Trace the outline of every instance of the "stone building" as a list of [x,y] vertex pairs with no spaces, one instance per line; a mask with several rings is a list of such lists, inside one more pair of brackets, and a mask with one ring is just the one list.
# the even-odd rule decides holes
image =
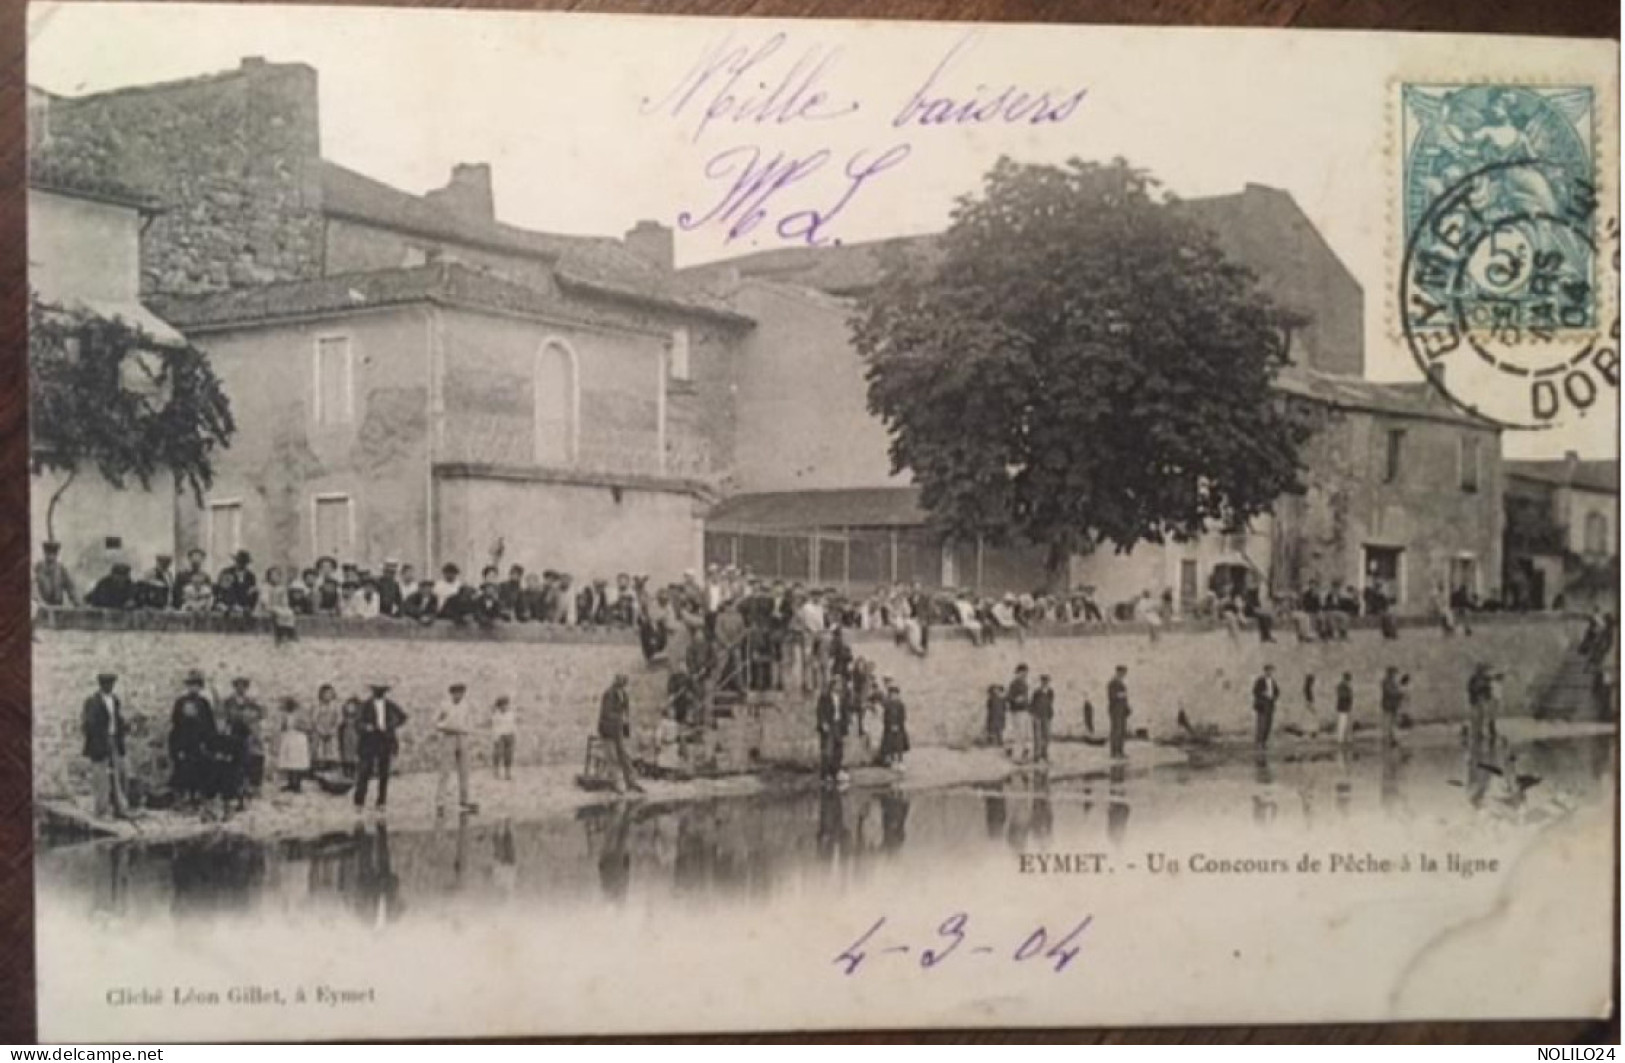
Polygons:
[[1481,600],[1500,597],[1502,528],[1500,430],[1495,424],[1457,412],[1426,383],[1384,384],[1292,366],[1277,379],[1278,391],[1319,411],[1320,427],[1304,452],[1306,493],[1282,498],[1275,507],[1272,565],[1278,589],[1351,584],[1361,592],[1375,579],[1405,613],[1425,612],[1437,598],[1461,589]]
[[[29,285],[43,305],[75,318],[102,317],[142,330],[155,347],[186,342],[171,325],[142,305],[138,288],[143,230],[162,215],[151,198],[117,178],[73,143],[53,136],[47,119],[51,97],[33,90],[29,95],[30,147],[27,206]],[[149,565],[156,554],[175,552],[176,491],[172,480],[162,478],[146,490],[133,481],[117,488],[88,465],[71,478],[49,470],[30,477],[31,538],[36,543],[55,537],[62,545],[61,557],[83,591],[116,561]],[[127,356],[126,387],[142,387],[141,351]]]
[[[1212,230],[1227,254],[1253,271],[1272,298],[1307,321],[1290,336],[1289,366],[1280,383],[1283,397],[1316,405],[1326,426],[1306,454],[1310,490],[1234,534],[1210,534],[1190,543],[1142,544],[1126,555],[1108,549],[1072,559],[1067,577],[1071,587],[1092,587],[1103,605],[1124,604],[1143,591],[1170,594],[1177,610],[1189,609],[1208,594],[1251,585],[1291,592],[1313,581],[1364,587],[1370,578],[1382,578],[1409,612],[1427,608],[1433,587],[1464,584],[1481,596],[1498,594],[1500,577],[1499,441],[1494,429],[1428,398],[1426,385],[1378,384],[1364,381],[1363,293],[1359,284],[1287,192],[1251,183],[1240,193],[1188,201],[1183,206]],[[861,574],[997,592],[1031,590],[1047,581],[1041,550],[940,542],[929,535],[908,476],[892,473],[884,428],[868,413],[863,365],[845,337],[852,298],[874,286],[891,255],[929,261],[938,251],[933,235],[838,246],[772,250],[685,271],[693,282],[727,298],[756,321],[740,356],[736,491],[707,520],[707,554],[711,560],[791,558],[777,570],[795,576],[809,567],[821,582],[844,570],[812,559],[839,559],[842,538],[893,562],[859,566]]]
[[1572,451],[1558,461],[1508,461],[1505,466],[1506,481],[1505,578],[1508,593],[1529,608],[1551,608],[1560,597],[1566,606],[1618,609],[1619,466],[1617,461],[1582,460]]
[[51,128],[112,170],[151,189],[164,210],[151,226],[141,252],[142,291],[209,353],[232,401],[241,430],[203,507],[181,507],[180,546],[202,545],[215,560],[242,547],[261,561],[306,563],[324,553],[376,566],[388,556],[430,567],[449,560],[469,569],[493,558],[601,577],[627,570],[672,578],[701,559],[701,516],[732,460],[732,351],[751,320],[720,303],[686,291],[673,279],[671,231],[642,223],[621,240],[535,232],[499,222],[488,165],[458,164],[443,188],[414,196],[322,158],[316,72],[307,66],[249,60],[226,74],[49,101]]

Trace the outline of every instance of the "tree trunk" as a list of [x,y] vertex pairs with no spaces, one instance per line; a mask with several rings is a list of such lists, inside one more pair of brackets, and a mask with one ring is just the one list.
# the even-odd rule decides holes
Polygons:
[[77,474],[77,465],[69,470],[61,485],[53,492],[48,505],[46,517],[47,523],[47,541],[57,541],[54,526],[54,516],[58,505],[62,497],[72,483]]

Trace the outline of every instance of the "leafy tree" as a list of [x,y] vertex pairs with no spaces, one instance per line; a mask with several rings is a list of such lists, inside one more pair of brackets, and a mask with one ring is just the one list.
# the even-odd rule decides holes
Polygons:
[[1125,553],[1140,542],[1188,541],[1211,527],[1239,528],[1285,493],[1301,492],[1298,450],[1313,428],[1271,390],[1295,321],[1258,291],[1251,273],[1224,258],[1213,237],[1143,172],[1123,162],[1031,166],[1000,158],[978,194],[961,197],[935,255],[891,256],[879,284],[860,300],[853,324],[855,344],[867,362],[869,408],[889,426],[893,469],[911,471],[935,523],[948,535],[1045,546],[1053,579],[1072,557],[1106,543]]
[[66,474],[47,507],[47,535],[55,539],[54,516],[60,500],[82,469],[91,468],[118,489],[133,480],[146,489],[164,472],[173,476],[177,492],[188,486],[199,503],[212,480],[214,448],[227,446],[236,431],[228,400],[204,353],[193,346],[165,346],[123,321],[72,311],[30,295],[29,386],[32,473],[51,471]]

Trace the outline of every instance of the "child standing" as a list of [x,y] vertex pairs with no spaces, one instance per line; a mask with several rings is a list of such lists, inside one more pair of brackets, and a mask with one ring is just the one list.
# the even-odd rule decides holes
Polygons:
[[508,696],[504,695],[497,698],[491,711],[491,729],[493,736],[493,769],[495,777],[511,781],[516,737],[516,716]]

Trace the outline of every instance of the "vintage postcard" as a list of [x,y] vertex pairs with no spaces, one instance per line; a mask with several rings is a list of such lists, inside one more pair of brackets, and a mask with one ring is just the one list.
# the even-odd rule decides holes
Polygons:
[[39,1024],[43,1038],[76,1041],[298,1040],[977,1026],[1248,1023],[1604,1016],[1612,1008],[1618,740],[1619,50],[1614,42],[1388,34],[631,17],[240,5],[34,3],[28,37],[31,494]]

